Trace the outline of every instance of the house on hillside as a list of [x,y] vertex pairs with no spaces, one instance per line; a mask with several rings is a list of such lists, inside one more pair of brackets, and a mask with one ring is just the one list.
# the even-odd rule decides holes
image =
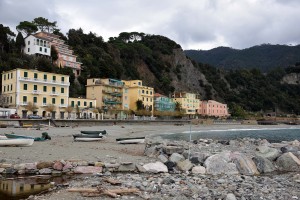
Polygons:
[[198,111],[198,115],[199,114],[203,116],[207,116],[222,117],[227,117],[229,116],[227,104],[224,104],[213,100],[209,100],[207,101],[201,101],[200,103],[200,107]]

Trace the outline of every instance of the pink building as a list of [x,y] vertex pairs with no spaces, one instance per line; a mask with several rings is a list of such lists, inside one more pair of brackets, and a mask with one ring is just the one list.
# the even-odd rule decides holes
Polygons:
[[73,54],[73,49],[72,51],[69,47],[69,45],[65,44],[64,40],[60,39],[59,36],[51,33],[44,32],[40,32],[35,34],[32,36],[39,38],[43,38],[48,41],[50,41],[50,44],[54,46],[58,54],[58,58],[55,62],[55,64],[59,67],[68,67],[72,69],[76,77],[80,75],[81,69],[81,64],[83,63],[77,62],[77,56]]
[[198,111],[199,114],[205,116],[223,117],[229,116],[227,105],[228,104],[223,104],[213,100],[209,100],[207,101],[201,101],[200,103],[200,107]]

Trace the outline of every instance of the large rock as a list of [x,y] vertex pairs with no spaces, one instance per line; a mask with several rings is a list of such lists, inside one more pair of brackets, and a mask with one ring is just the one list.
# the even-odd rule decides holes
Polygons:
[[165,146],[164,145],[163,150],[166,154],[170,155],[174,153],[177,153],[182,154],[184,151],[184,147],[180,146]]
[[160,153],[157,147],[156,146],[153,146],[145,148],[144,155],[148,156],[149,157],[157,157]]
[[226,199],[224,200],[236,200],[236,198],[234,194],[233,193],[229,193],[226,195]]
[[165,155],[161,154],[158,156],[158,158],[159,160],[164,163],[168,161],[168,159]]
[[259,150],[255,153],[256,155],[257,156],[262,157],[270,160],[273,161],[278,157],[280,156],[280,151],[274,148],[273,148],[266,146],[260,146],[256,149]]
[[44,168],[39,170],[39,174],[44,175],[53,173],[52,172],[52,170],[48,168]]
[[147,172],[159,173],[160,172],[168,172],[168,170],[167,166],[163,164],[164,163],[158,161],[158,162],[153,163],[149,163],[144,165],[143,166]]
[[280,150],[283,152],[281,153],[294,152],[292,153],[299,151],[300,150],[299,147],[295,146],[289,146],[291,145],[282,147],[281,148]]
[[55,161],[55,163],[53,165],[53,169],[61,171],[62,169],[63,171],[63,164],[59,161]]
[[9,168],[13,167],[13,165],[8,163],[0,163],[0,168]]
[[182,171],[189,171],[193,166],[193,165],[189,160],[185,160],[183,161],[179,161],[177,164],[178,169]]
[[53,162],[51,162],[45,161],[44,163],[44,161],[42,162],[37,163],[36,167],[38,168],[36,169],[50,168],[52,168],[53,164]]
[[269,173],[275,171],[276,169],[272,162],[268,159],[261,157],[257,156],[253,158],[254,163],[255,163],[257,168],[260,173]]
[[286,171],[290,172],[295,171],[297,172],[300,171],[300,161],[293,153],[289,152],[287,153],[285,153],[279,157],[276,161],[276,163],[278,166],[280,171]]
[[13,168],[17,170],[25,170],[26,166],[25,163],[20,163],[22,164],[15,164]]
[[180,162],[181,161],[185,160],[184,156],[178,153],[173,153],[169,158],[170,161],[176,163]]
[[196,152],[192,154],[190,158],[190,161],[194,164],[203,164],[205,161],[211,154],[208,153]]
[[136,170],[136,168],[135,164],[131,163],[129,164],[121,164],[118,169],[119,172],[132,172]]
[[247,157],[243,154],[238,152],[235,152],[231,154],[231,158],[234,163],[235,163],[238,170],[241,174],[248,175],[258,175],[259,173],[255,164],[252,159],[251,159]]
[[25,169],[28,170],[33,170],[37,169],[37,163],[25,163]]
[[98,173],[102,173],[102,167],[88,166],[78,166],[74,169],[74,173],[81,174],[91,174]]
[[228,153],[223,153],[214,155],[209,157],[205,160],[204,165],[206,168],[206,173],[209,174],[217,175],[218,174],[239,174],[239,172],[237,169],[235,164],[233,163],[229,163],[230,161],[230,153],[226,152]]
[[206,171],[205,167],[201,166],[196,166],[192,168],[192,173],[195,174],[205,174],[206,172]]

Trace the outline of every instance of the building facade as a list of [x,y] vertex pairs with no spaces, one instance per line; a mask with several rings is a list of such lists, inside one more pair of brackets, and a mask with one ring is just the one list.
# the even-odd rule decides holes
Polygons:
[[69,76],[60,74],[51,73],[28,69],[18,69],[20,68],[9,71],[3,72],[2,75],[2,95],[4,95],[7,100],[8,107],[16,108],[17,114],[21,116],[22,118],[26,118],[28,114],[35,114],[44,117],[61,118],[65,118],[65,109],[68,105],[69,89],[70,84],[69,81]]
[[175,110],[175,104],[174,100],[158,93],[155,93],[154,96],[154,110],[159,111],[167,111],[174,112]]
[[81,71],[81,63],[77,61],[77,57],[70,48],[69,45],[65,44],[64,40],[60,39],[59,36],[51,33],[44,32],[40,32],[35,34],[31,35],[26,38],[25,39],[25,44],[24,53],[31,55],[34,54],[39,54],[49,56],[51,56],[51,46],[53,46],[57,52],[58,56],[58,58],[55,62],[55,64],[59,67],[66,67],[71,68],[76,77],[80,75]]
[[129,80],[127,81],[123,80],[124,83],[128,90],[129,102],[129,109],[136,111],[137,109],[136,101],[141,100],[145,108],[145,110],[150,111],[153,115],[154,105],[154,89],[151,87],[143,86],[141,80]]
[[201,101],[200,103],[200,107],[198,111],[199,114],[205,116],[223,117],[225,117],[229,116],[227,105],[228,104],[223,104],[219,102],[213,100],[209,100],[207,101]]
[[198,112],[200,101],[200,100],[197,94],[184,92],[175,92],[172,96],[173,100],[176,102],[180,103],[182,109],[187,116],[188,114],[190,118],[191,117],[195,116]]
[[91,99],[95,99],[97,103],[97,107],[98,107],[103,111],[105,118],[123,119],[126,118],[126,114],[129,109],[129,100],[128,87],[122,81],[114,79],[106,79],[95,78],[91,79],[87,79],[86,92],[86,96]]
[[41,55],[50,57],[51,55],[51,47],[50,40],[45,38],[37,37],[39,36],[30,35],[23,40],[25,40],[25,44],[24,53],[28,54],[29,55]]
[[68,117],[72,119],[99,119],[99,116],[97,115],[96,106],[97,106],[96,101],[95,99],[81,98],[74,98],[70,97],[69,100],[69,106],[72,108],[68,108],[69,110]]

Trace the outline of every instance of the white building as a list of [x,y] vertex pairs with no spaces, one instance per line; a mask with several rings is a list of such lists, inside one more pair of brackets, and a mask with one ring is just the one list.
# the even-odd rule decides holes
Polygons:
[[29,35],[29,36],[25,38],[25,44],[24,53],[30,55],[39,55],[50,56],[51,54],[51,49],[50,40],[32,35]]

